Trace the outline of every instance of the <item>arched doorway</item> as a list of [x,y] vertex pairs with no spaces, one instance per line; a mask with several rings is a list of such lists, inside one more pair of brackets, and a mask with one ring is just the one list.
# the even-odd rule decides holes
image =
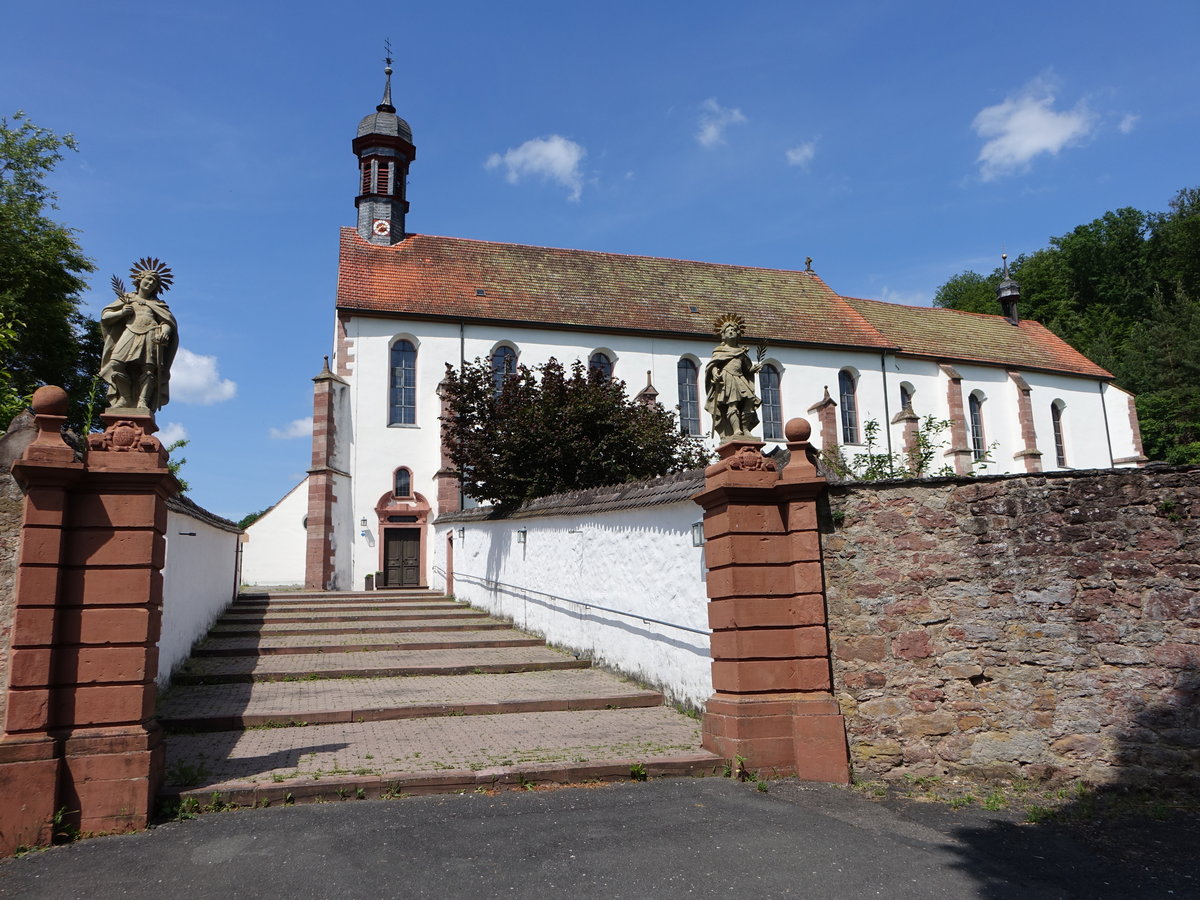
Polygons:
[[426,568],[427,548],[426,534],[430,505],[424,496],[415,492],[405,497],[396,496],[393,490],[380,497],[375,508],[378,521],[379,547],[379,572],[383,574],[377,588],[414,588],[427,586]]

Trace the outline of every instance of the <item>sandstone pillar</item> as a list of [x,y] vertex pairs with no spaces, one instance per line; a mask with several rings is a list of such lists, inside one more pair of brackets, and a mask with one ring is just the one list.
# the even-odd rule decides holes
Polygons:
[[844,722],[831,690],[831,671],[816,502],[827,486],[810,459],[809,424],[794,418],[784,428],[792,458],[781,476],[761,452],[761,441],[729,441],[718,449],[720,460],[706,471],[705,490],[695,499],[704,509],[714,695],[705,706],[703,747],[728,759],[743,757],[748,768],[798,776],[802,779],[846,783],[849,775]]
[[162,771],[161,734],[153,718],[162,597],[162,567],[165,560],[166,497],[178,489],[150,416],[104,415],[105,433],[90,436],[86,462],[79,462],[59,434],[68,403],[63,390],[46,386],[34,394],[34,412],[39,435],[12,470],[27,492],[18,571],[11,674],[4,734],[0,744],[0,853],[48,841],[51,817],[61,810],[67,823],[85,832],[127,831],[147,826]]
[[83,465],[61,438],[60,429],[66,420],[68,397],[60,388],[41,388],[33,397],[37,435],[12,471],[26,491],[16,576],[9,684],[3,736],[0,740],[0,855],[8,856],[21,846],[48,845],[57,801],[61,761],[61,744],[52,733],[51,710],[55,682],[52,657],[58,628],[57,615],[66,541],[66,518],[69,488],[83,475]]

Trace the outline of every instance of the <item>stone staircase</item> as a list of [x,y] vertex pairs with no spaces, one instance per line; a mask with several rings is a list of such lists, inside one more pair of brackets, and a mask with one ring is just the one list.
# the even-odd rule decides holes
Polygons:
[[218,621],[158,703],[158,717],[168,734],[164,799],[212,804],[257,805],[498,788],[663,775],[708,774],[723,769],[724,761],[700,749],[699,722],[663,705],[662,694],[640,688],[467,606],[430,591],[381,591],[362,593],[244,593]]

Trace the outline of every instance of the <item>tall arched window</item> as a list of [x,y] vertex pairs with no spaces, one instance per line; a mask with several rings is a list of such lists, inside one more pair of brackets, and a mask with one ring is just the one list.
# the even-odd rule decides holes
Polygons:
[[976,460],[981,460],[985,458],[987,452],[986,445],[986,438],[982,413],[983,396],[978,392],[973,392],[969,398],[969,417],[971,449]]
[[494,351],[491,358],[491,365],[494,388],[494,392],[497,396],[502,392],[504,381],[516,373],[517,361],[516,351],[512,347],[505,345],[499,345]]
[[1055,400],[1051,406],[1052,422],[1056,456],[1056,463],[1059,468],[1067,468],[1067,462],[1062,418],[1065,405],[1062,400]]
[[405,467],[400,467],[395,470],[394,477],[394,486],[393,495],[397,498],[406,498],[412,496],[411,483],[411,473],[409,469]]
[[416,357],[416,349],[410,341],[402,339],[396,341],[391,347],[390,368],[389,414],[388,421],[390,425],[415,425],[416,393],[415,365]]
[[842,434],[842,444],[854,444],[859,443],[859,432],[856,393],[856,380],[853,374],[848,370],[842,370],[839,374],[839,397]]
[[613,363],[609,356],[602,351],[596,351],[589,357],[589,368],[598,371],[604,379],[611,380],[613,373]]
[[690,359],[685,357],[680,359],[677,368],[677,379],[681,433],[689,435],[700,435],[700,421],[698,391],[698,366]]
[[759,370],[759,379],[764,439],[780,441],[784,439],[782,419],[782,409],[780,387],[780,374],[773,364],[767,363]]
[[911,409],[913,391],[907,383],[901,383],[899,387],[900,397],[901,409]]

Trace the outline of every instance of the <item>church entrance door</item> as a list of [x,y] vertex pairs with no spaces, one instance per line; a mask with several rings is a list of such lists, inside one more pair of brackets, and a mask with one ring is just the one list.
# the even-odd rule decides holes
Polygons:
[[384,567],[385,587],[392,588],[417,587],[420,583],[420,529],[396,528],[385,529]]

